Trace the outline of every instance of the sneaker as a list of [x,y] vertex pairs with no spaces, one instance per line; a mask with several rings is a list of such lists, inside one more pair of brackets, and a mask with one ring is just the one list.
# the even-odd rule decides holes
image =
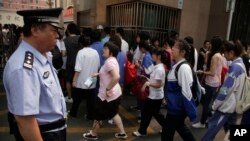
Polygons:
[[137,120],[137,121],[140,125],[141,121],[141,115],[138,115]]
[[127,138],[127,134],[126,133],[120,134],[122,133],[115,133],[115,137],[119,139],[126,139]]
[[112,125],[114,124],[114,122],[111,118],[109,121],[108,119],[108,123]]
[[202,124],[199,122],[191,125],[193,126],[191,127],[196,128],[205,128],[206,127],[205,124]]
[[159,132],[159,134],[162,134],[162,128]]
[[141,123],[141,119],[139,119],[136,121],[140,124]]
[[67,96],[66,98],[65,96],[65,102],[72,103],[73,103],[73,99],[72,98]]
[[133,136],[140,137],[146,136],[146,134],[142,134],[137,131],[136,131],[132,133]]
[[84,133],[83,136],[83,138],[93,140],[97,140],[98,138],[98,136],[94,136],[90,134],[92,133],[87,132],[89,133]]

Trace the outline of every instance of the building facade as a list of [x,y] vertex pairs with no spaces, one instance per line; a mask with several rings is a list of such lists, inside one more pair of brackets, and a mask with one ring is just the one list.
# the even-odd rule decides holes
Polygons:
[[17,10],[28,9],[36,9],[47,8],[49,7],[46,0],[0,0],[0,23],[3,24],[15,24],[21,26],[23,25],[23,21],[21,16],[17,15],[16,12]]
[[11,11],[14,11],[22,9],[35,9],[48,8],[47,0],[3,0],[3,8]]
[[[97,25],[110,26],[114,29],[119,26],[124,28],[127,36],[125,39],[131,42],[138,31],[145,30],[150,32],[152,36],[156,36],[162,40],[166,37],[169,32],[173,30],[178,31],[181,39],[187,36],[192,36],[194,39],[194,46],[199,49],[203,44],[204,40],[209,39],[215,35],[220,35],[224,40],[226,37],[229,20],[228,3],[231,0],[156,0],[96,0],[91,1],[87,0],[77,0],[74,7],[76,11],[75,20],[81,27],[90,27],[95,28]],[[250,16],[250,12],[246,13],[248,9],[246,5],[250,6],[250,1],[246,0],[236,0],[236,7],[239,10],[234,12],[235,15],[241,11],[239,5],[245,5],[245,12],[241,12],[244,17],[246,18]],[[248,32],[250,29],[250,22],[246,21],[240,28],[246,29]],[[250,38],[248,34],[250,33],[244,33],[245,34],[239,37],[243,40]],[[233,32],[237,24],[232,23]],[[238,20],[233,16],[233,21]],[[230,35],[231,38],[236,38],[231,35],[232,31]]]

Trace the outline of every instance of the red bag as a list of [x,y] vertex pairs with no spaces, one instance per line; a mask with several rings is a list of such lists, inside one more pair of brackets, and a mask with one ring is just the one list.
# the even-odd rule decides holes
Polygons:
[[222,66],[221,77],[221,86],[224,82],[224,80],[228,71],[228,67],[225,65]]
[[134,80],[135,81],[136,76],[137,74],[137,70],[135,64],[132,63],[128,60],[126,60],[125,71],[125,85],[131,84]]
[[142,92],[141,90],[144,84],[147,80],[145,77],[139,76],[138,75],[137,79],[136,79],[132,89],[132,93],[136,96],[138,100],[143,101],[144,101],[148,98],[149,94],[149,89],[150,88],[146,87],[145,91]]

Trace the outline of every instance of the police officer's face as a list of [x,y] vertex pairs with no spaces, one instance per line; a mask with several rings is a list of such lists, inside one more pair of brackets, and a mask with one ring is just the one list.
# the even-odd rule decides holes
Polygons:
[[57,39],[59,38],[58,31],[57,33],[58,29],[57,28],[51,25],[47,24],[47,26],[43,29],[41,29],[41,31],[39,35],[40,36],[39,43],[42,47],[40,48],[43,48],[44,52],[47,52],[51,50],[55,47]]

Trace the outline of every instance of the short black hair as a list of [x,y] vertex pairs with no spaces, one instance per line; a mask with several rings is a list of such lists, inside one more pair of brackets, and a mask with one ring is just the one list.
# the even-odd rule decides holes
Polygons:
[[118,46],[120,52],[121,50],[121,46],[122,42],[121,38],[117,35],[114,35],[110,36],[109,42],[110,41],[114,43],[114,44]]
[[188,43],[192,45],[194,42],[194,41],[193,37],[189,36],[185,37],[184,40],[188,42]]
[[101,34],[100,30],[96,29],[92,31],[90,36],[91,38],[91,42],[94,43],[92,42],[97,42],[101,40]]
[[204,46],[207,42],[211,43],[210,42],[209,40],[205,40],[203,43]]
[[107,34],[111,34],[111,27],[105,27],[104,30],[105,33]]
[[167,37],[164,41],[164,44],[168,44],[171,48],[174,46],[175,42],[176,41],[172,38]]
[[74,23],[71,23],[67,25],[67,31],[72,34],[80,35],[80,28],[78,27],[79,26]]
[[158,56],[161,56],[161,62],[166,65],[169,66],[170,60],[169,61],[165,50],[161,48],[155,48],[154,50],[153,48],[152,55],[154,54]]
[[147,41],[143,40],[139,43],[139,48],[143,48],[147,51],[151,52],[151,47]]
[[24,37],[30,37],[32,35],[31,28],[33,27],[37,27],[41,29],[43,29],[49,24],[47,23],[29,23],[31,24],[28,23],[26,24],[24,24],[23,29],[23,33]]
[[171,30],[169,34],[170,34],[169,37],[175,40],[176,40],[176,35],[178,35],[178,32],[174,30]]
[[243,47],[239,44],[233,44],[232,42],[226,41],[224,43],[224,51],[227,52],[233,51],[236,57],[242,56],[241,55],[243,51]]
[[88,47],[90,45],[91,41],[90,37],[83,34],[83,35],[80,36],[78,40],[78,44],[79,43],[84,47]]
[[117,29],[116,27],[116,32],[119,33],[123,38],[124,34],[124,31],[122,27],[118,27]]
[[153,45],[155,41],[161,42],[159,41],[161,40],[157,37],[153,37],[151,42],[152,42]]
[[112,55],[113,57],[117,57],[117,56],[119,52],[119,47],[117,45],[110,41],[108,41],[108,42],[104,44],[104,48],[107,47]]
[[93,29],[91,28],[83,28],[82,30],[82,34],[83,34],[90,37],[92,33]]

